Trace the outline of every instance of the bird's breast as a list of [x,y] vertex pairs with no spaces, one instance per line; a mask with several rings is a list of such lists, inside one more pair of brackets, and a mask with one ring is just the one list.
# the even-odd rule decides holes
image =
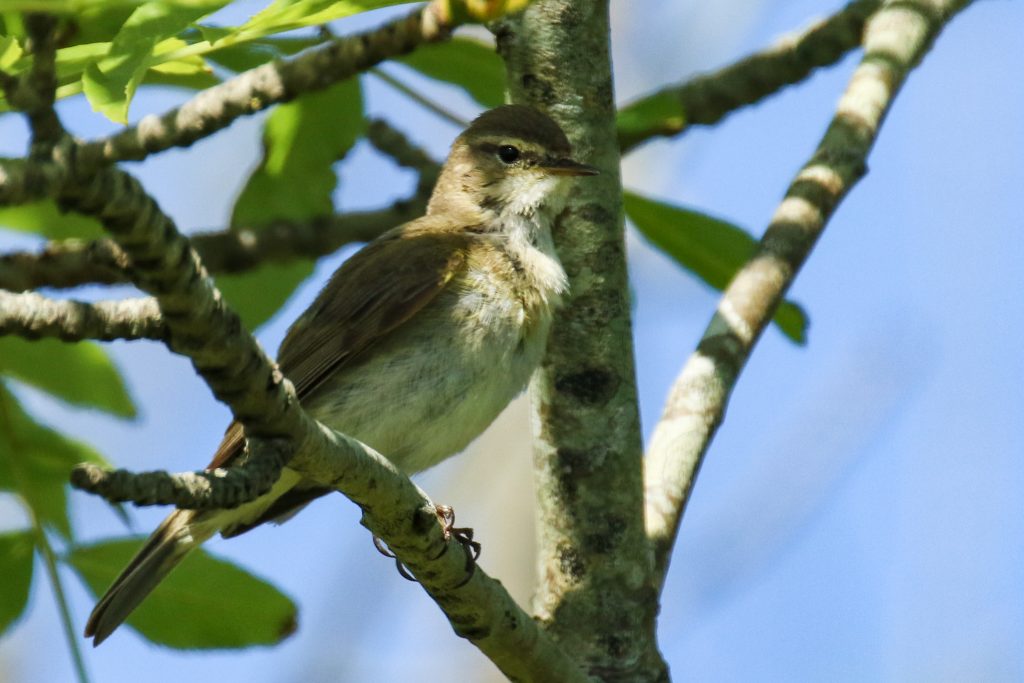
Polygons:
[[536,330],[545,335],[553,313],[568,288],[567,277],[557,257],[547,225],[539,225],[535,219],[514,215],[503,219],[500,230],[482,238],[470,255],[464,277],[462,290],[471,297],[466,303],[478,307],[482,314],[496,316],[495,323],[499,325],[509,323],[519,326],[521,334],[530,335]]
[[471,252],[465,267],[435,299],[379,346],[365,361],[338,373],[307,405],[319,420],[374,447],[406,472],[418,472],[462,450],[524,389],[543,354],[553,311],[564,288],[564,273],[556,260],[541,254],[508,252],[499,244]]

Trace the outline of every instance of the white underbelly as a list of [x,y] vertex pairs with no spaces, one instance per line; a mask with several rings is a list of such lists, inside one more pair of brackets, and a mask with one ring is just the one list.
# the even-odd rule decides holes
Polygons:
[[[533,327],[524,338],[522,325],[512,317],[496,316],[486,326],[474,325],[474,335],[454,335],[450,306],[440,301],[431,311],[423,311],[395,338],[370,351],[371,356],[327,382],[314,396],[304,401],[305,407],[320,421],[373,447],[409,474],[421,471],[460,451],[476,438],[525,387],[542,354],[549,324],[547,320]],[[434,316],[447,316],[446,325],[438,325]]]

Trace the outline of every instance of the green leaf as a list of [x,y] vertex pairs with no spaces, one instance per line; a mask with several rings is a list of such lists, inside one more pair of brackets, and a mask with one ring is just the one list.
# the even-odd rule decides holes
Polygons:
[[[140,6],[130,15],[114,38],[107,56],[87,66],[82,77],[83,90],[93,109],[115,122],[126,123],[129,104],[137,87],[150,67],[167,59],[153,59],[160,45],[188,27],[191,23],[225,5],[229,0],[207,0],[184,5],[164,0],[153,0]],[[172,51],[165,46],[162,52]]]
[[[77,44],[57,49],[55,66],[58,83],[66,86],[71,82],[79,83],[82,72],[88,65],[105,56],[111,49],[111,42],[92,42]],[[23,55],[7,69],[13,76],[26,72],[31,65],[31,56]]]
[[57,530],[64,538],[70,538],[71,530],[66,504],[66,485],[71,468],[81,462],[92,462],[106,466],[106,462],[98,453],[85,444],[68,438],[53,430],[38,423],[26,413],[15,397],[0,382],[0,489],[13,491],[22,497],[43,524]]
[[[737,226],[696,211],[652,200],[627,191],[624,195],[625,210],[630,220],[647,239],[681,265],[718,290],[723,290],[735,274],[755,252],[756,242],[752,236]],[[785,335],[800,345],[806,342],[807,317],[801,308],[792,302],[783,301],[773,319]]]
[[112,41],[118,32],[141,1],[130,3],[108,2],[86,8],[73,19],[74,30],[68,32],[69,36],[64,45],[79,45],[89,43],[108,43]]
[[50,239],[65,239],[70,238],[93,239],[103,236],[104,230],[100,223],[93,218],[75,213],[61,213],[53,200],[42,200],[27,204],[0,207],[0,227],[11,229],[21,232],[31,232]]
[[23,51],[16,37],[8,35],[6,36],[0,36],[0,69],[7,70],[22,57]]
[[[142,4],[145,0],[0,0],[0,14],[44,11],[63,16],[85,16],[93,9],[107,5],[116,7],[118,6],[130,8]],[[177,4],[193,4],[197,0],[168,0]]]
[[20,37],[24,37],[26,33],[24,28],[23,17],[15,8],[9,6],[6,0],[0,8],[0,34]]
[[[155,64],[143,75],[143,83],[168,85],[198,90],[207,88],[220,83],[220,79],[216,77],[204,59],[198,56],[185,56],[179,59],[164,61]],[[186,48],[187,43],[177,38],[172,38],[161,43],[158,52],[162,53]]]
[[[197,50],[180,39],[173,38],[158,42],[148,60],[148,68],[140,71],[137,75],[142,80],[133,86],[152,84],[168,85],[197,89],[209,87],[220,82],[200,55],[203,50]],[[100,62],[111,52],[112,42],[93,42],[74,45],[57,50],[56,68],[58,81],[57,98],[61,99],[82,93],[84,89],[83,72],[87,69],[93,69],[92,77],[96,77],[95,69],[100,69]],[[30,65],[29,58],[22,58],[11,68],[11,74],[23,73]],[[8,107],[5,103],[0,102],[0,112]]]
[[225,27],[197,24],[195,27],[199,32],[203,40],[207,42],[212,46],[221,41],[237,34],[235,29]]
[[[210,53],[241,48],[248,43],[266,40],[268,36],[390,5],[403,4],[404,0],[276,0],[239,27],[198,26],[198,30],[188,28],[194,21],[228,4],[229,0],[52,0],[46,10],[70,16],[80,29],[57,54],[58,99],[84,93],[93,108],[117,122],[125,122],[131,100],[137,88],[144,83],[165,83],[192,88],[202,87],[205,77],[161,74],[153,75],[152,70],[166,63],[199,58]],[[3,13],[7,8],[37,11],[40,0],[0,0],[0,20],[14,27],[0,35],[23,35],[19,16],[16,12]],[[225,53],[221,61],[231,69],[246,61],[255,66],[274,57],[263,49]],[[270,49],[289,55],[323,39],[286,38]],[[14,76],[29,68],[30,60],[22,55],[9,70]],[[190,41],[184,48],[176,46],[168,40],[178,35]],[[0,114],[11,109],[0,96]]]
[[0,337],[0,372],[41,389],[71,404],[98,409],[123,417],[135,417],[136,410],[117,369],[105,351],[98,345],[91,342],[66,343],[55,339],[26,340],[18,337]]
[[374,9],[401,4],[407,4],[410,0],[276,0],[252,17],[239,28],[239,33],[255,38],[299,28],[321,24]]
[[685,124],[685,113],[678,97],[670,91],[661,91],[630,104],[619,110],[616,122],[620,146],[629,148],[649,135],[650,130],[661,130],[667,133],[672,133],[682,129]]
[[[107,55],[111,48],[111,42],[97,42],[93,43],[84,43],[58,49],[56,56],[56,69],[59,82],[63,84],[72,81],[80,80],[82,73],[87,66]],[[27,60],[17,65],[22,69],[28,68]]]
[[397,60],[432,79],[454,84],[462,88],[476,101],[486,108],[493,108],[505,102],[505,67],[493,47],[479,41],[463,38],[456,38],[447,42],[420,46],[417,50]]
[[[359,82],[353,79],[316,93],[312,93],[275,109],[268,118],[264,130],[264,153],[262,161],[250,177],[235,204],[231,222],[233,229],[260,229],[276,220],[306,220],[333,212],[332,194],[338,182],[333,165],[345,155],[363,133],[365,126]],[[301,261],[280,265],[268,265],[252,273],[218,277],[217,282],[225,296],[250,329],[259,325],[283,305],[296,286],[312,272],[312,262]]]
[[772,320],[786,336],[796,343],[802,345],[807,344],[807,329],[809,325],[808,315],[801,305],[784,299],[778,307]]
[[32,576],[34,555],[33,550],[33,532],[23,531],[0,534],[0,574],[3,578],[3,590],[0,590],[0,636],[23,614],[27,605]]
[[143,78],[142,85],[158,85],[176,87],[192,90],[202,90],[218,84],[222,81],[208,70],[196,71],[187,66],[178,67],[183,63],[175,61],[163,64],[147,71]]
[[[225,561],[217,559],[201,550],[192,552],[127,619],[127,623],[152,642],[180,649],[236,648],[277,643],[292,633],[296,627],[296,608],[293,602],[272,585]],[[109,541],[75,548],[67,559],[96,595],[102,594],[140,548],[141,538]]]
[[231,221],[232,225],[250,227],[264,225],[276,219],[302,220],[330,213],[333,209],[331,196],[338,181],[332,166],[343,157],[365,131],[361,93],[358,80],[350,80],[319,92],[309,94],[275,109],[268,118],[264,130],[264,155],[260,164],[250,177],[235,204]]

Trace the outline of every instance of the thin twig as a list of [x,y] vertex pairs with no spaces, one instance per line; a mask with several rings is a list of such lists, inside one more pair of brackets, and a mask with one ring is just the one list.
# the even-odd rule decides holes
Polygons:
[[389,157],[400,166],[414,170],[420,175],[417,185],[417,196],[428,199],[440,174],[441,165],[423,150],[414,144],[400,131],[383,119],[374,119],[369,121],[366,131],[367,140],[379,151]]
[[[867,19],[881,4],[881,0],[855,0],[834,15],[780,41],[775,45],[717,71],[696,77],[679,85],[670,86],[627,105],[620,112],[619,141],[623,154],[655,137],[678,135],[694,125],[711,125],[738,109],[756,102],[810,76],[816,69],[836,63],[848,52],[860,46],[863,28]],[[629,125],[629,118],[646,110],[659,112],[655,117],[637,116],[643,122],[639,125]]]
[[[33,506],[33,501],[23,496],[22,501],[30,519],[35,540],[34,545],[43,557],[58,607],[64,633],[68,643],[77,677],[79,683],[88,683],[89,679],[78,641],[56,562],[56,558],[37,510]],[[5,456],[11,456],[8,460],[8,473],[15,481],[15,490],[24,492],[30,489],[25,472],[26,464],[20,459],[28,456],[21,445],[13,424],[13,416],[9,411],[8,402],[15,400],[0,382],[0,430],[11,447]]]
[[43,557],[48,577],[54,592],[55,600],[58,606],[62,628],[70,650],[77,678],[79,683],[89,683],[90,679],[87,672],[79,643],[79,639],[71,615],[70,610],[57,565],[55,554],[50,544],[43,527],[34,510],[29,507],[29,511],[36,540],[36,545]]
[[316,258],[333,253],[345,245],[370,241],[389,229],[420,216],[424,211],[428,194],[419,192],[382,210],[338,214],[304,222],[276,221],[257,230],[239,229],[198,234],[193,238],[195,247],[213,273],[234,273],[246,271],[265,263],[291,261],[297,258]]
[[71,483],[74,487],[100,496],[111,502],[129,501],[138,506],[173,505],[179,508],[200,510],[234,508],[252,501],[266,493],[280,476],[283,465],[290,457],[291,443],[281,440],[253,439],[248,442],[249,455],[243,466],[220,469],[172,474],[162,471],[135,473],[123,469],[107,471],[91,463],[82,463],[72,471]]
[[434,114],[461,129],[467,128],[469,122],[459,117],[450,111],[414,89],[380,68],[374,68],[368,72],[407,97]]
[[15,293],[0,291],[0,335],[15,334],[26,338],[55,337],[65,341],[78,341],[89,339],[108,341],[116,339],[134,340],[139,339],[164,340],[167,333],[155,299],[147,298],[89,303],[79,301],[50,299],[34,292]]
[[866,159],[878,135],[879,128],[907,74],[927,52],[941,29],[969,0],[889,0],[871,20],[865,31],[865,54],[851,78],[830,125],[814,154],[793,181],[753,256],[727,288],[697,348],[673,386],[662,417],[653,434],[646,459],[647,531],[654,546],[659,576],[663,582],[679,525],[703,457],[724,415],[729,396],[754,345],[842,199],[865,173]]
[[48,242],[37,252],[12,252],[0,255],[0,288],[15,292],[22,292],[44,287],[57,288],[69,288],[89,284],[118,284],[130,281],[125,271],[129,265],[128,259],[113,240],[104,238],[91,241],[72,239]]

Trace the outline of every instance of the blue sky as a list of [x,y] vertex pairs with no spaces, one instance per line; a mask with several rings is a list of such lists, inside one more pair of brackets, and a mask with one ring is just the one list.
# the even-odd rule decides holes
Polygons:
[[[869,174],[845,200],[789,295],[811,314],[809,345],[798,348],[768,329],[743,375],[696,487],[669,574],[659,630],[660,646],[678,678],[699,681],[1024,680],[1024,444],[1021,292],[1024,286],[1021,207],[1024,91],[1016,46],[1024,20],[1021,3],[983,2],[956,19],[899,96],[869,162]],[[428,598],[375,553],[352,505],[338,497],[320,502],[286,525],[211,544],[211,549],[272,580],[300,603],[300,631],[279,647],[224,654],[183,654],[151,646],[126,629],[86,657],[96,681],[235,680],[266,681],[494,680],[490,667],[472,647],[458,640]],[[625,183],[650,195],[706,210],[760,234],[791,178],[813,149],[856,62],[855,56],[774,98],[681,139],[651,143],[625,162]],[[695,3],[663,0],[636,11],[633,3],[613,3],[617,88],[620,102],[687,75],[723,65],[840,5],[831,1]],[[190,470],[205,463],[229,417],[182,360],[154,344],[111,344],[142,412],[139,422],[128,423],[54,405],[29,390],[20,393],[36,413],[89,441],[120,465]],[[484,543],[483,566],[528,601],[532,505],[524,434],[528,413],[518,405],[472,450],[419,480],[435,499],[454,504]],[[629,239],[642,419],[649,435],[667,391],[714,309],[717,296],[631,234]],[[184,230],[223,226],[233,198],[258,155],[261,118],[255,116],[194,147],[130,165]],[[72,679],[48,585],[36,580],[31,614],[0,643],[0,677],[30,683]],[[361,146],[342,167],[338,203],[345,210],[381,205],[411,189],[412,180]],[[456,132],[371,80],[366,95],[371,113],[399,112],[404,130],[439,158]],[[98,502],[76,493],[72,499],[80,536],[87,540],[123,532],[117,520]],[[315,277],[258,336],[274,350],[290,322],[344,255],[325,260]],[[110,129],[81,102],[66,102],[60,111],[77,133],[91,137]],[[138,98],[132,118],[178,103],[181,93],[157,92]],[[83,624],[92,600],[71,575],[67,576],[76,623]],[[477,112],[460,94],[442,88],[433,94],[466,118]],[[0,121],[3,152],[17,150],[20,123]],[[164,513],[147,509],[136,514],[138,531],[150,530]],[[0,525],[20,525],[16,509],[0,502]],[[1,234],[0,247],[27,243]]]

